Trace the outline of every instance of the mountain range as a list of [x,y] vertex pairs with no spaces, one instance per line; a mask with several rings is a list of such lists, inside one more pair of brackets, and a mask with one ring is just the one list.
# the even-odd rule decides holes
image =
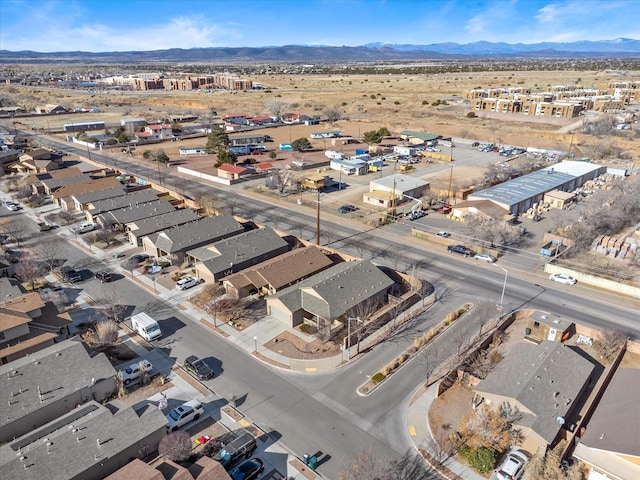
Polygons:
[[106,52],[85,52],[81,51],[48,53],[29,51],[15,51],[0,50],[0,63],[20,63],[71,62],[108,62],[131,63],[168,62],[211,62],[220,63],[243,62],[271,62],[292,63],[327,62],[429,60],[463,60],[485,58],[602,58],[606,57],[627,58],[640,58],[640,40],[620,38],[612,40],[568,42],[547,42],[531,44],[492,43],[483,41],[465,44],[441,43],[424,45],[372,43],[361,46],[319,46],[298,45],[254,47],[170,49],[146,51]]

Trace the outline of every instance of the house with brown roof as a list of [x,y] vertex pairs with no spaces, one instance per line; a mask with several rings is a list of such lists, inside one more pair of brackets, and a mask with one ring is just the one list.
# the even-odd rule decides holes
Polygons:
[[148,464],[139,459],[135,459],[104,479],[106,480],[129,480],[133,479],[140,480],[231,480],[231,478],[221,463],[207,456],[203,456],[188,468],[183,467],[166,458],[160,457],[158,460]]
[[30,151],[19,156],[19,162],[10,167],[11,170],[18,173],[41,173],[56,170],[58,169],[61,162],[60,158],[47,149],[39,148]]
[[242,174],[247,172],[248,169],[241,167],[237,165],[227,164],[223,164],[217,168],[217,174],[219,177],[231,180],[235,180],[239,178]]
[[0,364],[5,364],[52,345],[57,341],[65,339],[70,335],[72,320],[68,313],[59,313],[53,302],[44,302],[39,293],[33,292],[14,296],[0,303]]
[[253,267],[227,277],[223,281],[223,286],[228,294],[241,298],[256,292],[265,295],[273,294],[313,275],[333,265],[333,261],[318,248],[314,246],[298,248],[261,263]]
[[60,205],[63,209],[71,211],[76,207],[72,197],[78,194],[84,193],[117,187],[121,185],[119,181],[114,177],[106,177],[76,184],[66,185],[53,193],[52,196],[53,200],[56,205]]
[[31,174],[25,179],[25,183],[30,184],[34,194],[49,194],[52,193],[45,190],[45,181],[56,179],[79,176],[84,173],[76,166],[72,167],[64,168],[48,172],[36,173]]

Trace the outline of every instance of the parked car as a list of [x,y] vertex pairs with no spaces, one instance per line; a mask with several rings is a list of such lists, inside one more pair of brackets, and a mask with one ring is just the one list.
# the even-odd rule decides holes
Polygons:
[[338,208],[338,212],[342,214],[343,214],[349,213],[354,212],[358,209],[353,205],[348,204],[346,205],[342,205],[342,206]]
[[96,273],[96,278],[100,280],[102,284],[103,283],[111,282],[112,281],[112,277],[110,273],[108,272],[102,271],[104,272],[100,272]]
[[570,275],[561,273],[554,273],[556,274],[551,274],[549,277],[550,280],[568,285],[573,285],[577,283],[576,279]]
[[84,222],[79,225],[77,232],[81,234],[89,232],[95,230],[96,226],[96,224],[91,222]]
[[214,454],[213,459],[221,463],[224,467],[228,469],[236,462],[243,458],[249,458],[253,452],[257,449],[257,444],[255,436],[247,430],[241,430],[234,439],[226,443],[223,443],[221,450]]
[[412,211],[407,214],[407,218],[411,221],[421,218],[427,215],[427,214],[428,213],[423,210],[416,210]]
[[136,264],[139,264],[149,259],[149,255],[145,254],[134,254],[129,258],[129,262]]
[[41,231],[42,232],[51,230],[54,227],[50,223],[42,221],[41,220],[38,224],[39,231]]
[[438,208],[437,212],[444,214],[448,214],[452,211],[452,207],[449,205],[445,205]]
[[64,266],[60,268],[60,274],[63,280],[74,283],[82,280],[82,275],[73,268],[69,266]]
[[20,208],[19,204],[16,203],[12,201],[6,201],[5,200],[4,205],[8,210],[13,211],[18,211]]
[[121,373],[124,385],[128,385],[133,382],[139,379],[143,372],[150,372],[153,367],[151,363],[147,360],[143,360],[136,363],[130,365],[126,368],[119,373]]
[[475,255],[474,254],[474,258],[478,260],[483,261],[490,263],[494,263],[498,259],[496,257],[489,254],[483,253],[479,253]]
[[190,276],[186,276],[188,277],[183,278],[176,282],[176,289],[181,290],[185,290],[195,286],[198,285],[199,281],[197,278]]
[[175,431],[182,426],[192,421],[199,419],[204,412],[204,409],[201,403],[197,400],[191,400],[173,409],[166,417],[168,422],[166,427],[168,432],[170,433]]
[[204,360],[194,355],[192,355],[187,357],[184,361],[183,365],[186,370],[200,380],[207,380],[214,376],[214,372]]
[[522,476],[528,459],[526,455],[520,451],[515,449],[510,451],[495,471],[496,475],[499,480],[519,480]]
[[258,478],[260,474],[264,471],[264,464],[262,460],[258,458],[252,458],[242,462],[230,471],[229,474],[232,480],[254,480]]
[[481,144],[480,143],[476,141],[477,142],[473,142],[471,145],[471,147],[477,147]]
[[464,256],[465,257],[474,256],[475,252],[472,250],[462,245],[450,245],[447,247],[449,253],[456,253]]
[[440,231],[436,233],[436,236],[447,238],[451,236],[451,234],[449,232],[445,231]]

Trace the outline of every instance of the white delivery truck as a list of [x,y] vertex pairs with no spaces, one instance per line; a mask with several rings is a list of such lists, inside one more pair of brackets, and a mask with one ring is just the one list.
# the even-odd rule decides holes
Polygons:
[[132,329],[147,341],[152,341],[161,338],[162,334],[158,322],[150,316],[144,312],[135,315],[131,317],[131,323]]

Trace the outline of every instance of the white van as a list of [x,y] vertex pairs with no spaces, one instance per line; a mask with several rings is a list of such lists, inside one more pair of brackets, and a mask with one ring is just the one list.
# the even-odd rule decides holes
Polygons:
[[147,314],[143,312],[135,315],[131,317],[131,323],[132,329],[147,341],[152,341],[161,338],[162,334],[158,322]]
[[84,222],[79,225],[78,230],[79,233],[86,233],[95,230],[96,226],[96,224],[91,222]]

